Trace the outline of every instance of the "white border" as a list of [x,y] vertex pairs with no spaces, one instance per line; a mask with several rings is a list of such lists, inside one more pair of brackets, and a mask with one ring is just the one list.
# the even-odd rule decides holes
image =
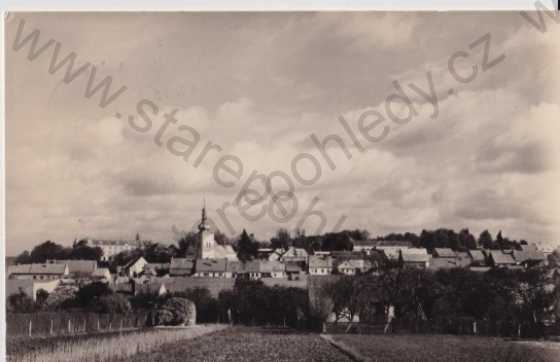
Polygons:
[[[156,3],[145,0],[134,1],[130,0],[122,1],[98,0],[94,2],[65,0],[49,1],[47,6],[43,0],[5,0],[0,7],[1,14],[0,25],[0,66],[0,108],[1,112],[0,133],[0,176],[1,180],[0,189],[0,268],[2,272],[0,284],[0,360],[6,360],[6,334],[5,263],[5,207],[6,203],[5,182],[5,134],[5,74],[4,23],[6,11],[301,11],[322,10],[332,11],[336,10],[353,11],[378,10],[403,10],[416,11],[421,10],[456,11],[479,10],[535,10],[535,0],[433,0],[429,1],[413,0],[401,0],[395,5],[394,1],[384,0],[292,0],[260,2],[247,0],[238,0],[234,1],[220,0],[210,2],[201,0],[195,1],[161,0]],[[557,10],[559,0],[552,0]]]

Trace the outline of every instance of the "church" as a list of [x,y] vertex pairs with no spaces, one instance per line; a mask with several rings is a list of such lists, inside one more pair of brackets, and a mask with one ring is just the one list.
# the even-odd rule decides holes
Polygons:
[[232,246],[230,245],[221,245],[216,242],[214,238],[214,234],[210,229],[206,216],[205,205],[202,209],[202,214],[201,221],[198,227],[199,231],[199,238],[198,240],[199,244],[197,248],[197,259],[226,259],[230,261],[238,261],[237,255]]

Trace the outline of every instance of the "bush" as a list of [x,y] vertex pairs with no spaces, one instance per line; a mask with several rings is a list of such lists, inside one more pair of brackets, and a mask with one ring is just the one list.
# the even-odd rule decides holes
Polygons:
[[34,311],[36,306],[34,300],[26,294],[20,290],[20,292],[16,294],[10,295],[8,299],[8,304],[14,312],[21,313],[29,313]]
[[103,313],[120,314],[124,314],[130,312],[132,308],[130,303],[126,297],[120,294],[113,294],[109,295],[105,295],[99,298],[98,308],[99,306],[99,312]]
[[194,303],[186,298],[174,297],[170,297],[162,301],[153,313],[153,323],[156,325],[194,325],[196,321],[196,307]]

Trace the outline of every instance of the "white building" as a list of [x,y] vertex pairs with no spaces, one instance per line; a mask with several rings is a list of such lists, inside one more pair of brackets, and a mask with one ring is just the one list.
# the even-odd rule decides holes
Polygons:
[[232,246],[230,245],[221,245],[217,243],[214,238],[214,233],[210,231],[210,228],[207,222],[205,206],[203,208],[201,221],[198,227],[199,229],[199,242],[197,259],[226,259],[230,261],[238,261],[237,255]]
[[103,255],[101,260],[107,260],[113,256],[118,254],[122,252],[134,250],[142,247],[142,241],[109,240],[101,240],[87,239],[87,245],[91,247],[99,247],[103,251]]

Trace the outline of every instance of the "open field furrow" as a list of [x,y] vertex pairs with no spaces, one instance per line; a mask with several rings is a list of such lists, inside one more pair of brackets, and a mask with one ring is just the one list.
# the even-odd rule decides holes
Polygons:
[[230,361],[259,362],[271,361],[280,362],[304,361],[325,362],[349,362],[353,360],[315,334],[289,330],[257,328],[239,327],[228,329],[184,342],[169,344],[147,353],[140,353],[134,357],[134,362],[168,362],[179,361],[200,362],[221,362]]

